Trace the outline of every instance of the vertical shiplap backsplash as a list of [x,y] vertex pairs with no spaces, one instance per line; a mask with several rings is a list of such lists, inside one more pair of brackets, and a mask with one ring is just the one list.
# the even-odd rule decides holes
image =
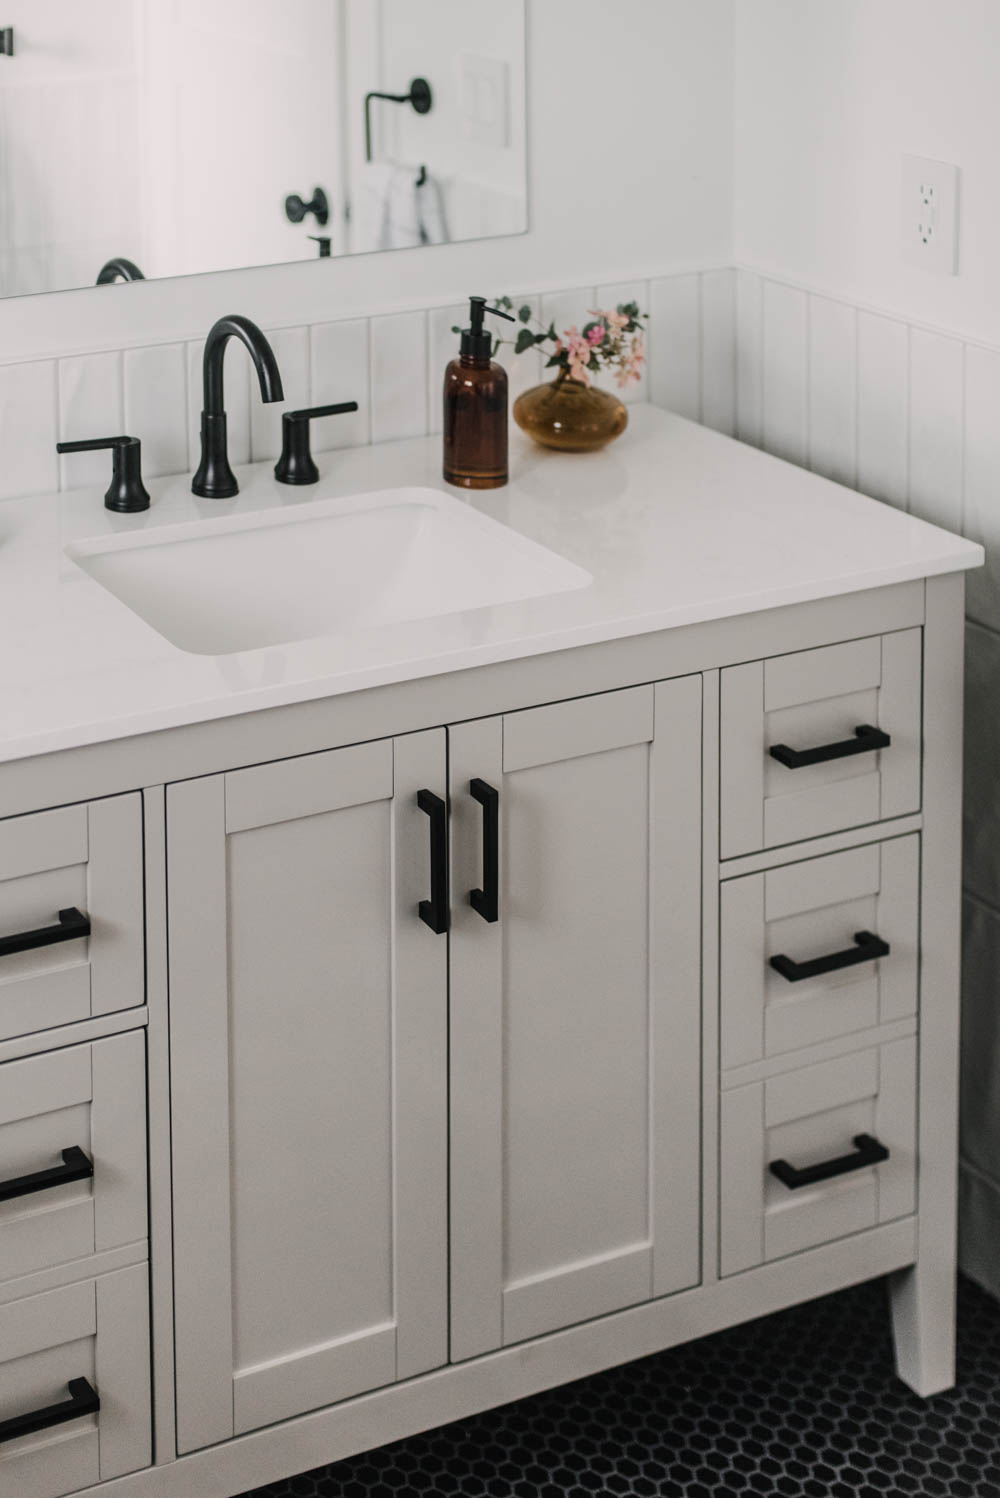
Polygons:
[[1000,758],[1000,351],[746,271],[737,272],[738,436],[984,544],[987,566],[968,575],[966,695],[962,1154],[962,1258],[966,1267],[1000,1296],[1000,1113],[996,1101],[1000,1094],[1000,798],[996,773]]
[[[154,477],[191,471],[198,461],[202,342],[174,342],[0,367],[0,449],[6,454],[0,473],[0,498],[106,484],[106,454],[55,455],[55,440],[128,432],[142,438],[145,475]],[[452,327],[466,322],[467,302],[411,312],[268,330],[281,370],[288,408],[356,399],[358,414],[318,422],[313,439],[317,451],[433,433],[441,430],[440,389],[445,365],[458,347]],[[584,323],[590,310],[634,299],[649,311],[648,362],[641,381],[624,393],[627,401],[652,400],[727,432],[736,430],[735,272],[724,268],[547,293],[520,293],[515,301],[560,330]],[[257,397],[249,361],[236,350],[226,360],[226,396],[231,459],[236,463],[273,459],[280,449],[281,405],[263,406]],[[508,343],[498,353],[509,372],[512,397],[545,377],[538,351],[516,356]]]

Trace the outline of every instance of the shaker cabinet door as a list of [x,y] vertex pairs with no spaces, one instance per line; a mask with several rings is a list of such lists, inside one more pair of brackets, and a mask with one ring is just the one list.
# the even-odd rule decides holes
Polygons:
[[451,1161],[452,1359],[463,1359],[691,1286],[699,1280],[701,678],[684,678],[468,723],[448,730],[452,818]]
[[175,1232],[178,1447],[187,1452],[421,1372],[447,1359],[447,935],[434,929],[445,903],[445,732],[441,729],[178,784],[167,790]]

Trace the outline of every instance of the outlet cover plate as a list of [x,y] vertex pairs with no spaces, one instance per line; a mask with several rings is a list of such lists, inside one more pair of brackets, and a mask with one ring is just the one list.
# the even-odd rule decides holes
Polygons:
[[902,159],[901,220],[901,255],[906,262],[938,274],[955,276],[958,266],[958,190],[959,168],[954,164],[905,154]]
[[510,68],[502,59],[469,55],[464,55],[461,60],[461,106],[462,136],[470,144],[504,150],[510,143]]

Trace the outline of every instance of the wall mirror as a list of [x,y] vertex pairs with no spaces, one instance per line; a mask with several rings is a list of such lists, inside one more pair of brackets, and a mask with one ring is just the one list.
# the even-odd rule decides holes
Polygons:
[[0,18],[0,295],[15,296],[129,279],[163,277],[521,233],[526,229],[525,0],[215,0],[8,0]]

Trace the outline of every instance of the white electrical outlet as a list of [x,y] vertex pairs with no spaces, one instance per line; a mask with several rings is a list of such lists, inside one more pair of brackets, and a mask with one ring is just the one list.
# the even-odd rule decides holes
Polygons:
[[461,96],[462,100],[462,132],[465,139],[474,144],[502,149],[509,145],[510,127],[509,97],[510,91],[510,68],[504,60],[495,58],[466,55],[462,58]]
[[907,262],[940,274],[953,275],[957,272],[958,244],[958,166],[930,159],[904,155],[902,162],[901,223],[901,254]]

